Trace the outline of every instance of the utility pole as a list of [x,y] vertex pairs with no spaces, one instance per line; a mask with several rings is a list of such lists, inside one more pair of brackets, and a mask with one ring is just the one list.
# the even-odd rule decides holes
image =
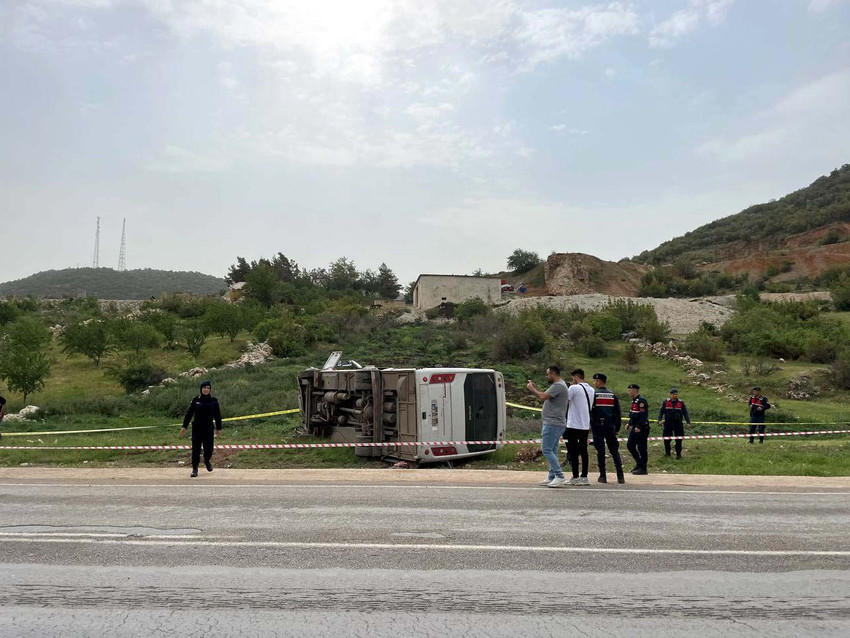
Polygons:
[[100,230],[100,218],[98,215],[97,220],[97,225],[96,230],[94,251],[93,260],[93,268],[99,268],[99,252]]
[[118,265],[118,271],[126,271],[126,218],[124,218],[122,225],[122,232]]

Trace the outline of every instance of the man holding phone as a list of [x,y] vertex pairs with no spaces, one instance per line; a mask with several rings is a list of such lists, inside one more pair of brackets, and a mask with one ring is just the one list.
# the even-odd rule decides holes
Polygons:
[[559,366],[552,365],[547,368],[546,376],[550,386],[544,393],[531,380],[527,380],[527,389],[543,402],[542,417],[541,450],[549,465],[548,478],[539,485],[555,488],[562,487],[567,484],[558,459],[558,450],[561,439],[566,429],[566,419],[568,388],[567,384],[561,379]]

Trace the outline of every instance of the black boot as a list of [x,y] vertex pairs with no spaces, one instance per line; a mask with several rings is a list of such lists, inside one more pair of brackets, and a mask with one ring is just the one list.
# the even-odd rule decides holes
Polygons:
[[198,475],[198,469],[194,467],[190,476],[192,478],[197,477]]
[[647,475],[648,473],[647,469],[643,467],[642,467],[632,472],[632,474],[637,475]]
[[619,484],[623,484],[625,483],[625,479],[623,470],[622,466],[618,466],[616,467],[617,479]]
[[208,472],[212,472],[213,471],[213,467],[210,461],[211,460],[205,460],[205,465]]
[[598,478],[598,482],[601,483],[607,483],[607,478],[605,470],[601,470]]

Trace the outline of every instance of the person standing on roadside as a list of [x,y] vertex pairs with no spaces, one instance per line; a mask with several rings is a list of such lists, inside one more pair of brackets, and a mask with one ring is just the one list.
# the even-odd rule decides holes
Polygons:
[[755,386],[752,391],[752,395],[748,401],[750,414],[749,443],[753,445],[754,441],[753,435],[758,428],[759,438],[759,443],[762,444],[764,440],[764,435],[766,427],[765,422],[765,411],[771,408],[767,398],[762,395],[761,387]]
[[[684,437],[684,423],[690,428],[691,424],[687,408],[684,403],[678,397],[678,392],[677,388],[671,388],[669,397],[666,401],[662,402],[658,418],[658,424],[663,426],[663,437]],[[683,440],[680,438],[676,438],[675,443],[676,458],[681,460]],[[666,438],[664,439],[665,456],[671,456],[671,441]]]
[[213,468],[211,462],[214,446],[214,438],[221,432],[222,422],[219,403],[217,399],[211,395],[211,381],[203,381],[200,385],[200,394],[191,401],[180,432],[181,437],[185,435],[188,425],[192,420],[192,470],[191,477],[197,477],[201,453],[203,447],[204,460],[207,471],[212,472]]
[[563,487],[566,483],[563,472],[558,459],[558,448],[566,427],[566,417],[568,389],[566,383],[561,379],[559,366],[552,365],[545,371],[550,387],[544,392],[537,388],[533,381],[528,380],[527,389],[543,402],[542,417],[541,450],[549,466],[548,478],[540,484],[549,487]]
[[[589,464],[588,455],[588,439],[590,431],[590,418],[595,392],[593,388],[585,382],[585,372],[581,369],[576,369],[571,372],[573,384],[569,386],[566,435],[569,461],[571,465],[572,475],[569,485],[574,486],[588,486],[589,482],[587,477]],[[581,474],[579,474],[579,462],[581,462]]]
[[629,384],[628,389],[631,403],[627,428],[629,432],[627,447],[637,463],[631,473],[635,475],[647,475],[649,425],[648,402],[640,393],[640,386],[636,384]]
[[593,439],[593,444],[596,450],[600,475],[598,479],[599,483],[607,483],[605,453],[606,445],[610,453],[616,469],[618,483],[625,484],[622,462],[619,452],[619,442],[616,437],[621,427],[622,417],[620,404],[616,395],[606,387],[607,377],[604,373],[597,373],[592,376],[595,393],[591,415],[591,428]]
[[[5,415],[5,408],[6,400],[1,394],[0,396],[0,423],[1,425]],[[0,437],[2,437],[2,433],[0,433]]]

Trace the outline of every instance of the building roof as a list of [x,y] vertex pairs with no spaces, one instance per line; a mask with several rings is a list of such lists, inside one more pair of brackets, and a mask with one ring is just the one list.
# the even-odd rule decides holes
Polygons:
[[421,278],[426,277],[456,278],[469,278],[483,280],[498,280],[501,284],[501,277],[491,276],[464,275],[446,274],[420,274],[415,283],[414,282],[414,287],[418,284]]

